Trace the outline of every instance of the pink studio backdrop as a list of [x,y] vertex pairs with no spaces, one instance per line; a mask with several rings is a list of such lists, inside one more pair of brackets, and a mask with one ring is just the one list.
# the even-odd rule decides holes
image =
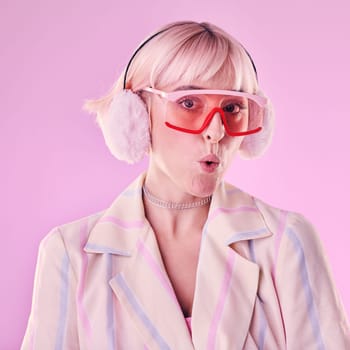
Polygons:
[[273,144],[264,158],[251,162],[236,159],[227,177],[229,181],[273,205],[302,213],[314,223],[325,245],[337,285],[349,316],[350,312],[349,250],[350,241],[348,204],[350,171],[349,166],[350,129],[348,83],[350,79],[349,6],[347,0],[327,2],[298,0],[287,2],[275,0],[259,1],[194,1],[180,0],[168,4],[163,0],[147,1],[17,1],[0,2],[1,78],[0,92],[2,109],[1,126],[1,213],[2,218],[0,266],[1,281],[0,349],[18,349],[22,339],[30,309],[33,281],[38,245],[43,236],[53,227],[99,211],[109,206],[118,193],[147,166],[147,160],[136,166],[129,166],[114,159],[105,146],[101,133],[90,116],[81,111],[83,99],[100,96],[108,90],[139,43],[149,32],[170,21],[183,19],[204,20],[218,24],[238,38],[250,52],[257,66],[260,84],[273,101],[276,113],[276,129]]

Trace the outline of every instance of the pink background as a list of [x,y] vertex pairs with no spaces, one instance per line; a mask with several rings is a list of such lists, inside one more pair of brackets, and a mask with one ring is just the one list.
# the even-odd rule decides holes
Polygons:
[[348,83],[350,79],[349,6],[347,0],[321,1],[238,0],[224,1],[198,1],[178,0],[169,4],[165,0],[147,1],[37,1],[1,1],[0,17],[1,63],[0,67],[1,125],[1,209],[2,217],[0,266],[1,284],[0,349],[19,349],[30,309],[34,271],[39,241],[53,227],[106,208],[123,188],[146,167],[147,161],[137,166],[129,166],[114,159],[104,145],[102,135],[90,116],[81,111],[84,98],[97,97],[107,91],[139,43],[149,32],[170,21],[183,19],[206,20],[221,26],[240,40],[251,54],[257,66],[261,85],[274,104],[277,122],[275,136],[271,147],[264,158],[250,162],[237,159],[226,178],[243,189],[276,206],[301,212],[312,221],[317,228],[326,248],[337,285],[349,316],[350,311],[349,250],[349,168],[350,128]]

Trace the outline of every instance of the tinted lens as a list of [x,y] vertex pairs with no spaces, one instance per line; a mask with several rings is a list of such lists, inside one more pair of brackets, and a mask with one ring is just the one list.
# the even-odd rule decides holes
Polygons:
[[196,130],[200,129],[203,124],[206,115],[207,109],[207,101],[204,95],[188,95],[180,98],[175,101],[168,101],[167,105],[166,118],[169,123],[176,126],[187,129],[192,130]]
[[186,95],[174,101],[168,101],[166,108],[166,121],[171,125],[192,131],[200,130],[210,116],[210,112],[216,107],[220,107],[222,111],[222,118],[225,125],[231,133],[236,133],[250,131],[262,126],[262,109],[254,100],[244,97],[239,96],[211,95]]
[[228,128],[230,132],[243,132],[248,130],[249,120],[249,104],[248,99],[241,97],[230,97],[225,99],[221,102],[220,106],[224,113],[225,118]]

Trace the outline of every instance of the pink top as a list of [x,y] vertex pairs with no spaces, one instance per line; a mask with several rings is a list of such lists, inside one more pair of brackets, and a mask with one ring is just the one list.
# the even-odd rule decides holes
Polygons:
[[185,317],[186,323],[188,327],[190,333],[192,336],[191,321],[191,317],[186,317],[186,319]]

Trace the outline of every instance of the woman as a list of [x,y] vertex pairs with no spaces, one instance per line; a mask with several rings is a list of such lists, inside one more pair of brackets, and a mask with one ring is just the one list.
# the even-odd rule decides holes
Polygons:
[[222,30],[210,23],[176,22],[164,27],[144,41],[135,52],[123,74],[106,97],[86,103],[86,108],[95,113],[109,148],[116,157],[132,163],[149,154],[149,168],[121,194],[107,210],[55,228],[42,240],[38,259],[32,309],[22,349],[316,349],[350,349],[349,327],[318,237],[311,225],[301,215],[274,208],[223,181],[223,176],[237,153],[249,159],[261,155],[269,144],[273,125],[273,115],[268,101],[259,89],[254,63],[242,45]]

